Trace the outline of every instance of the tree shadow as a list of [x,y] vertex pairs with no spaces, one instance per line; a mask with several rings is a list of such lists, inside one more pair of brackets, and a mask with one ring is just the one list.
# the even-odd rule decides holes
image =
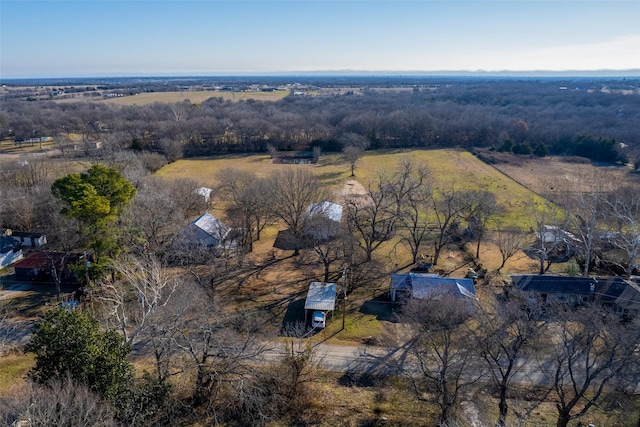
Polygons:
[[384,293],[374,298],[374,299],[365,301],[360,308],[358,312],[369,315],[375,315],[377,320],[382,321],[386,321],[394,323],[398,323],[399,321],[393,310],[393,304],[386,293]]
[[291,301],[288,305],[284,315],[280,331],[280,335],[288,335],[289,331],[296,330],[300,329],[300,325],[304,325],[305,331],[308,325],[306,325],[305,312],[304,307],[305,303],[305,299],[298,299]]

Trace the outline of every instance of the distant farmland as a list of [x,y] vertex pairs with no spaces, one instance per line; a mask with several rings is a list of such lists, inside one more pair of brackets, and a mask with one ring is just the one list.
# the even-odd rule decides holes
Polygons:
[[156,102],[163,103],[176,103],[188,100],[192,103],[200,103],[210,98],[222,98],[226,100],[239,101],[251,99],[262,101],[276,101],[281,99],[288,95],[289,91],[258,92],[260,91],[240,92],[216,91],[178,91],[174,92],[150,92],[121,97],[106,98],[106,99],[101,98],[95,101],[109,104],[126,106],[151,104]]

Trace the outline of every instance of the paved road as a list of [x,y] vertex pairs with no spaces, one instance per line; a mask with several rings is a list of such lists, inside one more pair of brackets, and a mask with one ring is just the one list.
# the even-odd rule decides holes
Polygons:
[[[418,365],[407,344],[393,349],[387,349],[379,346],[361,345],[340,345],[325,343],[321,343],[314,346],[316,354],[316,359],[321,367],[330,371],[366,375],[395,375],[405,373],[418,373]],[[535,385],[551,385],[552,368],[543,366],[537,361],[532,360],[527,362],[521,362],[511,382],[522,386]],[[270,343],[271,349],[264,354],[265,360],[273,360],[284,355],[286,350],[286,345],[283,341],[275,343]],[[485,381],[490,379],[488,373],[484,375]],[[478,364],[484,364],[479,359]]]

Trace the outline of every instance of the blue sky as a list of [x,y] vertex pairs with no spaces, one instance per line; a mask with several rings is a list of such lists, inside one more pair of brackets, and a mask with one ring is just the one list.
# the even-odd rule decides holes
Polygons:
[[123,0],[45,1],[0,1],[0,78],[101,76],[263,74],[283,72],[338,71],[496,71],[640,69],[640,0],[613,1],[549,0],[472,1],[398,0],[360,0],[338,1],[325,0],[255,1],[244,0],[128,1]]

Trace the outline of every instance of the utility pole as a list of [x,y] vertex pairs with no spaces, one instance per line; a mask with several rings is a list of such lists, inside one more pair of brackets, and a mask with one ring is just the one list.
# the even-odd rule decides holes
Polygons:
[[346,329],[345,328],[346,305],[346,300],[347,296],[346,292],[347,286],[346,288],[347,282],[346,284],[347,276],[347,271],[346,266],[343,270],[342,279],[343,297],[342,318],[342,330]]

